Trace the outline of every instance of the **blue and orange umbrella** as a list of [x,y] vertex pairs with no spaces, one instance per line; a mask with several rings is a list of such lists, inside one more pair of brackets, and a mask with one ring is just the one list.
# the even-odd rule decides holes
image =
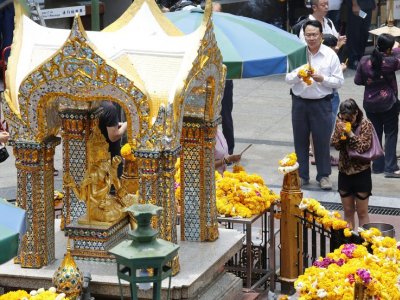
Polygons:
[[[224,64],[228,67],[227,79],[247,78],[285,73],[301,65],[306,63],[306,46],[294,35],[272,25],[264,22],[249,18],[220,12],[214,12],[212,17],[217,43],[222,53]],[[183,33],[188,34],[196,30],[201,23],[203,16],[203,12],[197,9],[166,13],[166,15]]]

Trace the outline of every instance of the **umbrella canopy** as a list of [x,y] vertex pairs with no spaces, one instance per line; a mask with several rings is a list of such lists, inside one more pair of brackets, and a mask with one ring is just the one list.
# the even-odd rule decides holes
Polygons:
[[[227,78],[229,79],[254,77],[285,73],[305,63],[306,63],[306,45],[294,35],[267,23],[250,18],[219,12],[213,12],[213,17],[214,31],[218,45],[222,53],[224,63],[228,69]],[[199,26],[203,17],[203,12],[197,8],[193,10],[189,10],[166,13],[166,15],[183,33],[188,34],[196,30]]]

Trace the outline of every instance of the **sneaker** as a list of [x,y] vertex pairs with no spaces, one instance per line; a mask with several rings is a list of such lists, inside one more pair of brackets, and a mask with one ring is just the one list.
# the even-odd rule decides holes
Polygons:
[[301,187],[307,185],[309,185],[309,180],[308,179],[300,178],[300,185]]
[[332,188],[332,184],[329,178],[330,177],[322,177],[319,182],[320,186],[321,189],[326,190],[331,190]]
[[375,174],[380,174],[385,173],[383,171],[373,170],[372,169],[372,173]]
[[384,172],[385,176],[384,174],[385,178],[400,178],[400,171],[398,170],[399,171],[389,172]]

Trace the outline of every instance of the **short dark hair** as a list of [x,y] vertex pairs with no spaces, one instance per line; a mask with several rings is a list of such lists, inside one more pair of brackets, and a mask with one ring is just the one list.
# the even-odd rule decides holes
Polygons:
[[338,40],[334,35],[330,34],[323,34],[323,44],[329,47],[335,47],[337,44]]
[[322,25],[318,20],[309,20],[305,22],[303,26],[303,34],[305,31],[306,27],[310,25],[310,26],[317,27],[319,30],[321,34],[323,32]]

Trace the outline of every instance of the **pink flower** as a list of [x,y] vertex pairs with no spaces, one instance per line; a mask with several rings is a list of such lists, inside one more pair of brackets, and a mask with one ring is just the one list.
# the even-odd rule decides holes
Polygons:
[[356,248],[356,245],[354,244],[345,244],[341,252],[347,256],[349,258],[353,258],[353,253]]
[[351,284],[355,282],[355,279],[354,274],[349,274],[347,277],[349,281],[350,285]]
[[372,280],[371,275],[369,271],[365,269],[358,269],[356,273],[357,273],[357,274],[362,280],[365,284],[367,284]]

